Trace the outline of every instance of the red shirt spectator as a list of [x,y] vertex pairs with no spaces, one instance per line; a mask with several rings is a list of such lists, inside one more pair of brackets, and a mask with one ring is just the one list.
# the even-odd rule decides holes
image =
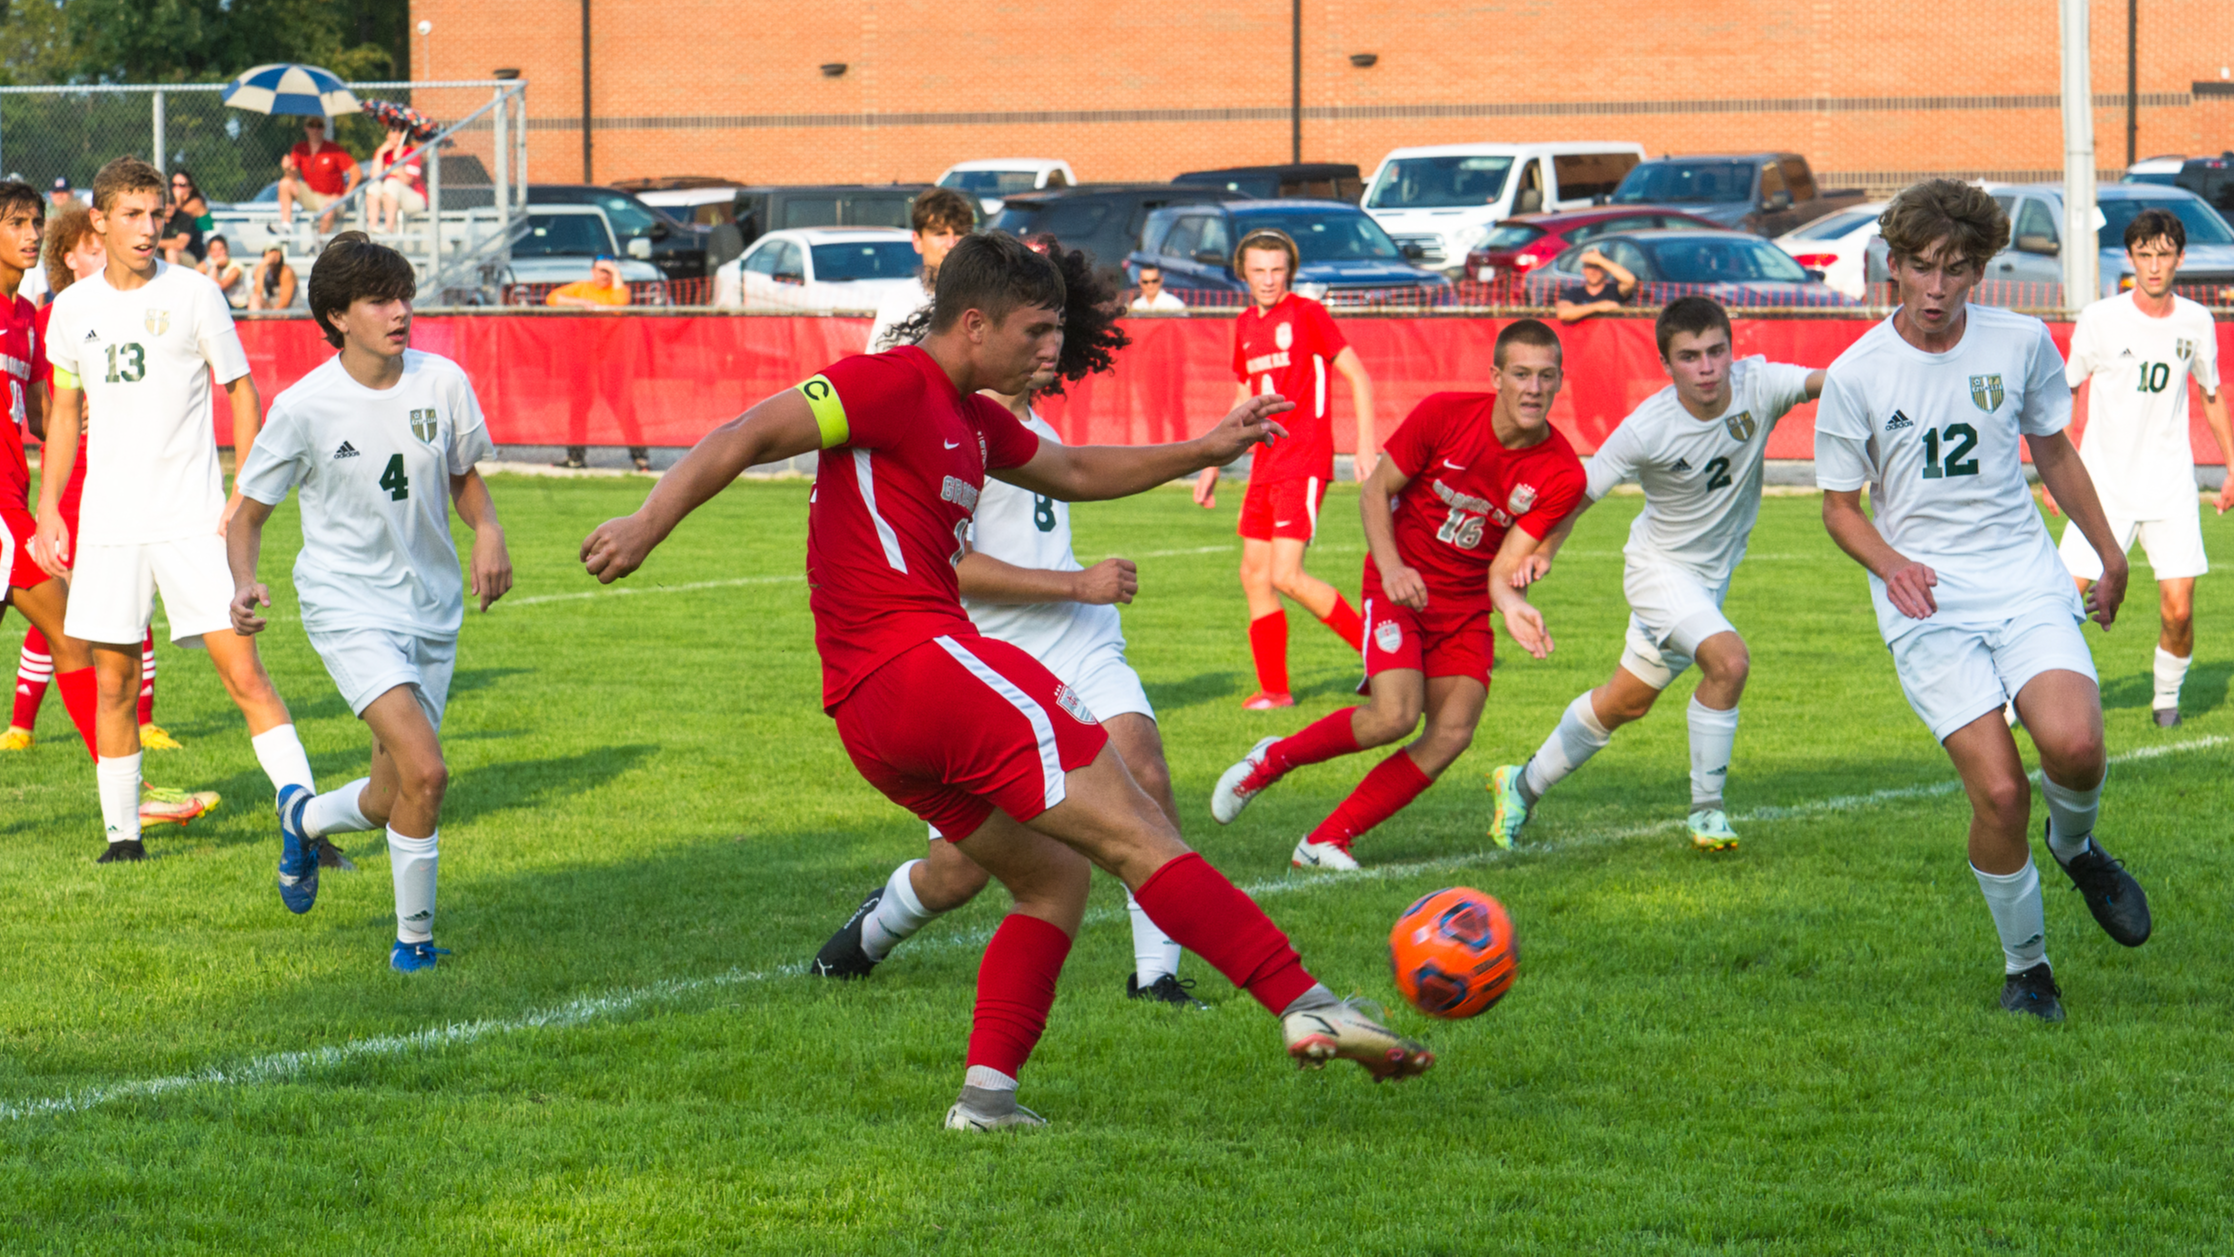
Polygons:
[[312,190],[326,197],[337,197],[345,193],[349,186],[348,173],[358,165],[354,158],[341,146],[324,142],[314,150],[308,142],[295,144],[289,152],[306,185]]

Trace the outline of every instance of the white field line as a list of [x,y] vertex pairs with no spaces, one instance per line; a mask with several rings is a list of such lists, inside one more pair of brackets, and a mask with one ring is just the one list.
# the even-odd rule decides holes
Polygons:
[[[488,1019],[430,1027],[405,1034],[358,1039],[307,1050],[276,1053],[178,1075],[98,1085],[50,1097],[0,1102],[0,1121],[83,1112],[115,1100],[155,1096],[195,1086],[251,1086],[285,1081],[322,1069],[362,1060],[401,1056],[471,1043],[499,1034],[583,1024],[615,1017],[654,1003],[714,989],[749,985],[803,974],[805,964],[788,964],[752,971],[735,969],[707,977],[668,980],[605,995],[585,996],[509,1019]],[[1589,832],[1509,851],[1493,848],[1460,856],[1371,867],[1347,873],[1298,874],[1242,885],[1244,892],[1258,899],[1495,864],[1519,856],[1554,854],[1664,833],[1682,827],[1672,820]],[[1770,822],[1858,810],[1895,802],[1954,794],[1960,789],[1960,781],[1945,781],[1759,809],[1731,818],[1738,823]],[[2111,766],[2226,745],[2230,737],[2215,735],[2138,749],[2110,757]],[[914,949],[983,946],[992,931],[981,929],[947,932],[915,942]],[[1125,916],[1123,909],[1104,909],[1088,914],[1088,923],[1108,923]]]

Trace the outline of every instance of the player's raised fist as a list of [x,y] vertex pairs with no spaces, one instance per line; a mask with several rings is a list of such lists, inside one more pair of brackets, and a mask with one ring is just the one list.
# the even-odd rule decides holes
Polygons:
[[2124,599],[2129,578],[2129,568],[2123,555],[2112,555],[2113,561],[2105,561],[2103,574],[2089,586],[2085,601],[2088,617],[2096,620],[2105,630],[2111,626]]
[[612,519],[600,525],[585,539],[580,551],[580,557],[588,572],[601,583],[608,584],[627,576],[639,568],[657,541],[649,525],[638,517],[632,515]]
[[1133,601],[1138,589],[1137,567],[1131,560],[1110,557],[1074,575],[1075,601],[1091,605],[1128,604]]
[[252,636],[267,627],[267,620],[257,613],[257,608],[270,606],[267,586],[259,582],[239,587],[229,605],[231,624],[237,635]]

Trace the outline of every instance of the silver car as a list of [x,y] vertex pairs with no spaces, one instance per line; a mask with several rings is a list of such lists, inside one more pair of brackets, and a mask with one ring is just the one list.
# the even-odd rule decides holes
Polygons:
[[[2167,209],[2179,218],[2187,233],[2185,257],[2175,285],[2185,293],[2214,307],[2235,304],[2235,232],[2204,200],[2183,189],[2143,183],[2100,184],[2097,193],[2100,222],[2097,233],[2100,296],[2112,296],[2132,286],[2132,267],[2125,253],[2123,234],[2129,223],[2145,209]],[[1971,299],[1981,304],[2048,307],[2060,304],[2063,278],[2061,255],[2064,208],[2062,184],[1990,185],[1986,189],[2011,217],[2011,243],[1988,262],[1983,282]],[[1872,284],[1887,282],[1884,241],[1875,239],[1870,245],[1868,271]]]

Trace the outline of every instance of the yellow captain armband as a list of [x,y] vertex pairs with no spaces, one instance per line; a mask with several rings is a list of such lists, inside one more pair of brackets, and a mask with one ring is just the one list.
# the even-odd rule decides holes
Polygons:
[[57,366],[53,368],[53,382],[56,388],[77,390],[81,388],[80,379],[73,373]]
[[833,384],[824,376],[819,374],[798,385],[795,389],[808,401],[821,435],[821,448],[828,449],[846,443],[850,436],[850,428],[844,407]]

